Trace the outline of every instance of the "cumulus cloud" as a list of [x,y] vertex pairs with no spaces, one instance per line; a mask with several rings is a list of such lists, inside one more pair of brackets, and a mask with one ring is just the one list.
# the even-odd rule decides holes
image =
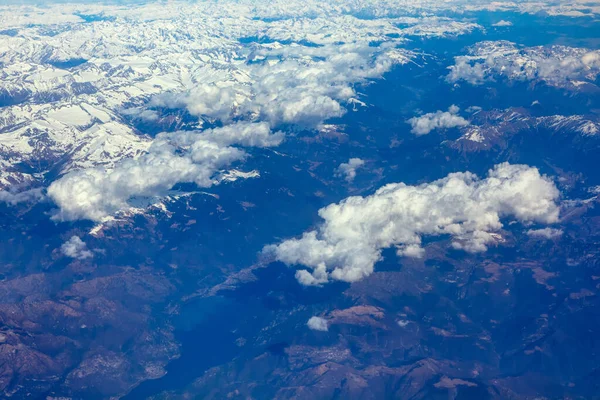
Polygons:
[[600,186],[595,186],[588,188],[587,192],[594,194],[600,194]]
[[401,183],[386,185],[368,197],[350,197],[337,204],[332,204],[320,210],[319,215],[324,221],[317,229],[306,232],[300,237],[265,247],[263,252],[288,265],[303,265],[309,269],[297,271],[296,277],[303,285],[317,285],[325,283],[331,279],[353,282],[371,274],[385,248],[396,247],[398,256],[419,257],[423,256],[422,241],[423,236],[448,236],[452,238],[453,247],[470,252],[484,252],[497,236],[496,232],[503,228],[502,219],[511,218],[524,223],[536,222],[549,224],[558,222],[559,210],[556,202],[560,194],[554,183],[533,167],[503,163],[492,168],[484,180],[471,173],[453,173],[440,180],[417,186],[411,186]]
[[365,161],[359,158],[352,158],[346,163],[341,163],[339,167],[337,168],[335,177],[344,177],[345,180],[350,183],[353,182],[357,174],[357,170],[365,165]]
[[327,330],[328,332],[328,325],[327,321],[323,318],[314,316],[308,320],[307,325],[311,330],[322,331],[326,332]]
[[419,117],[414,117],[407,121],[412,127],[412,133],[418,136],[425,135],[436,129],[445,129],[465,126],[469,125],[469,122],[461,116],[457,115],[460,110],[458,106],[452,105],[446,112],[442,111],[438,111],[434,113],[429,113]]
[[480,85],[500,77],[515,81],[542,81],[552,86],[563,87],[570,82],[574,83],[576,88],[578,81],[594,82],[600,72],[600,51],[592,51],[588,49],[563,46],[543,46],[522,48],[513,43],[505,41],[489,41],[479,43],[469,49],[468,55],[456,57],[454,66],[449,67],[450,72],[446,79],[451,83],[465,81],[473,85]]
[[252,56],[256,62],[233,66],[238,70],[234,78],[217,74],[209,81],[195,85],[184,92],[163,94],[153,97],[148,107],[186,108],[190,114],[226,122],[236,118],[244,118],[269,122],[272,126],[292,124],[308,127],[318,126],[328,119],[342,116],[345,112],[344,103],[351,101],[357,94],[353,86],[368,79],[380,77],[394,65],[408,62],[414,56],[411,52],[386,46],[373,47],[365,43],[351,43],[342,45],[327,45],[319,47],[293,46],[268,49],[257,49]]
[[542,229],[529,230],[528,229],[527,234],[532,237],[537,238],[554,239],[559,237],[563,235],[563,231],[559,229],[551,228],[544,228]]
[[269,134],[269,127],[291,125],[314,128],[330,118],[342,116],[345,111],[344,103],[349,102],[356,97],[355,84],[380,77],[395,65],[408,62],[414,53],[394,48],[393,43],[370,47],[367,41],[344,44],[326,44],[322,46],[241,46],[235,57],[228,53],[227,68],[202,67],[201,78],[185,80],[186,90],[166,92],[153,96],[146,107],[133,107],[123,111],[126,115],[151,121],[158,118],[159,108],[184,108],[191,114],[204,119],[221,121],[225,126],[211,131],[187,133],[163,133],[157,136],[146,153],[137,158],[124,160],[111,169],[103,167],[73,171],[51,184],[47,194],[61,208],[54,218],[64,220],[88,219],[98,221],[119,211],[130,207],[133,199],[154,198],[163,195],[177,183],[192,182],[201,187],[210,187],[216,183],[215,174],[234,163],[243,160],[247,155],[240,147],[250,146],[263,147],[279,145],[283,134]]
[[508,27],[513,26],[513,23],[509,21],[503,20],[501,20],[496,23],[495,23],[491,26],[498,27]]
[[247,154],[236,146],[257,147],[277,146],[283,139],[282,132],[272,133],[267,123],[238,123],[219,128],[212,129],[201,132],[185,131],[158,134],[147,153],[135,159],[128,159],[118,164],[113,169],[97,168],[75,171],[68,174],[51,184],[48,190],[48,195],[60,208],[54,219],[66,220],[87,219],[98,221],[114,213],[131,207],[130,202],[133,198],[150,198],[162,196],[177,183],[190,182],[205,188],[216,184],[215,174],[233,163],[244,159]]
[[149,107],[186,108],[191,115],[202,116],[206,116],[224,121],[229,121],[233,116],[238,99],[243,102],[242,95],[238,96],[234,87],[230,85],[226,86],[220,85],[213,83],[201,83],[194,87],[194,88],[183,93],[165,93],[154,97],[150,102]]
[[93,257],[93,253],[88,249],[86,244],[82,241],[80,237],[76,236],[72,236],[70,239],[61,246],[61,250],[63,254],[69,257],[82,260]]

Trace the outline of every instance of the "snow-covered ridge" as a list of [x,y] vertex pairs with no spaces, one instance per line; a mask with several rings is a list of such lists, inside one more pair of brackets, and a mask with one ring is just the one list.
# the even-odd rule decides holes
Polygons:
[[545,132],[551,135],[568,135],[574,138],[589,138],[600,137],[600,121],[596,116],[574,115],[569,116],[557,115],[536,117],[531,115],[526,109],[512,108],[504,110],[481,111],[471,116],[471,124],[461,129],[463,134],[458,140],[447,143],[453,147],[458,147],[468,151],[473,151],[490,148],[496,145],[501,145],[514,135],[523,132]]
[[446,79],[453,83],[464,81],[473,85],[481,85],[499,78],[506,79],[510,81],[524,81],[543,82],[548,85],[573,90],[579,90],[587,85],[595,87],[595,80],[600,74],[600,51],[559,45],[530,47],[522,47],[507,41],[485,41],[472,46],[469,50],[467,55],[456,57],[454,65],[450,67],[450,72]]
[[217,17],[232,15],[227,8],[232,9],[241,17],[254,17],[267,20],[275,20],[321,16],[329,17],[343,15],[352,15],[367,18],[376,18],[410,16],[417,16],[423,13],[479,11],[511,11],[525,13],[536,13],[543,12],[549,15],[558,15],[576,17],[589,16],[600,13],[600,6],[593,0],[525,0],[517,2],[506,0],[492,1],[482,0],[333,0],[325,2],[318,0],[294,1],[281,0],[265,1],[242,0],[234,3],[224,2],[200,2],[193,4],[186,2],[169,2],[168,6],[161,2],[151,2],[142,5],[126,6],[80,3],[75,0],[72,4],[49,5],[44,7],[10,5],[0,6],[0,30],[31,25],[48,25],[80,23],[116,19],[144,21],[169,20],[185,17],[195,18],[199,15],[210,15]]

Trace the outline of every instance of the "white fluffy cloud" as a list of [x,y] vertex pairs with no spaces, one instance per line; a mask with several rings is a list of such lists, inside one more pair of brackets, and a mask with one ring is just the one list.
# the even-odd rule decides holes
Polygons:
[[365,161],[359,158],[352,158],[346,163],[341,163],[339,167],[337,168],[336,173],[336,177],[344,177],[345,180],[350,183],[353,182],[357,174],[357,170],[365,165]]
[[419,117],[414,117],[407,121],[412,127],[412,133],[418,136],[425,135],[436,129],[444,129],[467,126],[469,122],[457,113],[461,110],[456,105],[452,105],[446,112],[442,111],[438,111],[434,113],[428,113]]
[[93,257],[93,253],[88,249],[86,244],[82,241],[80,237],[76,236],[72,236],[70,239],[61,246],[61,250],[63,254],[69,257],[82,260]]
[[301,283],[307,285],[320,285],[332,279],[350,282],[357,281],[372,273],[375,265],[381,258],[382,249],[396,247],[399,256],[421,257],[423,253],[421,246],[423,236],[450,236],[453,240],[453,247],[471,252],[483,252],[495,239],[495,233],[503,227],[501,219],[512,218],[521,222],[554,223],[558,221],[559,211],[556,201],[559,196],[559,191],[550,179],[541,175],[537,169],[523,165],[512,165],[505,163],[496,166],[489,171],[487,178],[481,179],[470,173],[455,173],[437,181],[417,186],[409,186],[402,183],[386,185],[369,197],[350,197],[337,204],[332,204],[320,210],[318,215],[325,220],[318,229],[306,232],[300,237],[265,247],[263,252],[288,265],[303,265],[309,269],[297,271],[296,277]]
[[327,321],[323,318],[314,316],[308,320],[307,325],[311,330],[321,331],[325,332],[328,331],[328,325]]
[[200,116],[206,116],[228,122],[233,115],[239,97],[234,87],[218,85],[214,83],[200,83],[192,89],[183,93],[166,93],[155,96],[150,102],[149,106],[154,107],[181,108],[187,108],[191,115]]
[[153,142],[148,152],[138,158],[125,160],[112,169],[96,168],[72,172],[52,183],[48,189],[48,195],[61,208],[54,218],[65,220],[86,219],[98,221],[116,212],[130,207],[130,200],[141,197],[146,198],[162,196],[178,182],[192,182],[201,187],[209,187],[217,183],[214,176],[217,172],[246,157],[246,152],[233,145],[252,147],[266,147],[278,145],[283,139],[283,133],[272,133],[267,123],[238,123],[219,128],[198,132],[186,131],[159,134]]
[[551,228],[545,228],[532,230],[528,230],[527,233],[529,236],[537,238],[554,239],[559,237],[563,235],[563,231],[559,229]]
[[[263,147],[279,145],[283,134],[269,134],[269,126],[292,125],[313,128],[330,118],[344,115],[346,102],[351,102],[356,97],[355,84],[381,77],[395,65],[409,62],[415,54],[395,47],[396,38],[379,46],[370,46],[371,33],[381,36],[380,30],[394,27],[388,22],[360,28],[367,39],[330,43],[326,34],[320,46],[244,44],[239,43],[240,31],[234,29],[226,34],[235,40],[222,40],[215,44],[219,50],[214,54],[196,54],[198,59],[189,60],[187,48],[184,56],[168,57],[156,71],[170,73],[169,78],[161,78],[159,82],[181,82],[172,89],[151,95],[149,102],[132,101],[133,107],[119,110],[123,114],[151,121],[159,118],[159,108],[185,108],[190,114],[205,119],[222,121],[225,127],[198,133],[163,133],[157,136],[143,155],[121,161],[114,166],[89,168],[72,171],[50,185],[48,195],[60,208],[54,218],[65,220],[88,219],[98,221],[132,205],[132,200],[154,198],[163,195],[178,182],[192,182],[203,188],[215,184],[215,174],[234,163],[243,160],[247,154],[238,147],[251,146]],[[277,24],[256,22],[257,28],[266,29],[274,36],[289,35],[289,30],[277,28]],[[303,34],[313,32],[312,21]],[[338,28],[327,25],[327,32]],[[136,76],[149,70],[142,68]],[[254,31],[245,29],[246,35]]]
[[363,82],[367,79],[380,77],[394,65],[408,62],[413,55],[411,52],[387,46],[373,47],[366,43],[351,43],[340,45],[327,45],[319,47],[292,46],[257,49],[252,56],[253,63],[233,64],[237,70],[236,79],[218,74],[208,77],[209,81],[198,84],[183,92],[162,94],[154,97],[150,103],[149,107],[185,108],[193,115],[215,119],[227,122],[237,117],[266,121],[272,125],[291,124],[313,127],[322,123],[327,119],[343,115],[345,111],[344,103],[353,99],[357,94],[354,89],[354,84]]
[[513,26],[513,23],[509,21],[503,20],[501,20],[496,23],[495,23],[491,26],[498,27],[508,27]]
[[588,49],[562,46],[544,46],[523,48],[513,43],[505,41],[489,41],[479,43],[471,48],[468,55],[456,57],[454,65],[450,67],[450,72],[447,78],[449,82],[465,81],[474,85],[480,85],[500,77],[510,80],[521,81],[542,81],[552,86],[576,88],[580,81],[593,83],[600,72],[600,51],[592,51]]

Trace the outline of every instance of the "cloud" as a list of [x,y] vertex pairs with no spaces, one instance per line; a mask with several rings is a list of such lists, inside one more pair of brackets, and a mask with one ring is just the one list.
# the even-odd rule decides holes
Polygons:
[[563,231],[559,229],[549,228],[544,228],[542,229],[528,230],[526,235],[536,238],[554,239],[559,237],[563,235]]
[[[215,49],[205,54],[204,48],[197,43],[206,38],[196,28],[184,26],[175,29],[185,40],[181,46],[173,44],[155,54],[155,41],[147,42],[145,37],[139,46],[146,59],[159,58],[154,68],[136,68],[116,62],[119,68],[126,69],[127,85],[135,85],[138,80],[146,83],[133,91],[146,96],[128,99],[126,104],[115,102],[119,114],[149,122],[159,119],[164,109],[185,109],[192,115],[205,120],[218,121],[225,126],[211,131],[188,134],[185,144],[181,141],[185,133],[164,133],[157,136],[148,148],[139,149],[142,155],[117,161],[108,166],[80,169],[79,165],[50,185],[47,195],[60,207],[54,218],[58,220],[86,219],[99,221],[117,212],[131,207],[134,200],[155,198],[163,195],[177,183],[192,182],[201,187],[209,187],[217,183],[217,173],[248,156],[241,147],[263,147],[279,145],[283,134],[241,137],[244,126],[257,130],[286,125],[315,128],[328,119],[343,116],[346,104],[358,96],[354,86],[381,77],[394,66],[409,62],[415,53],[394,47],[400,39],[392,39],[377,46],[369,45],[374,30],[384,32],[385,26],[364,27],[366,39],[330,42],[326,33],[324,44],[316,46],[285,44],[240,43],[239,36],[256,32],[243,24],[237,30],[219,23],[219,27],[225,29],[224,37],[213,38]],[[107,60],[124,56],[132,49],[122,47],[122,43],[114,43],[114,54],[105,54]],[[276,29],[277,23],[266,23],[250,19],[248,23],[255,24],[258,29]],[[309,33],[317,28],[310,19],[307,28]],[[81,163],[86,167],[95,164],[103,154],[88,163]],[[283,30],[272,34],[305,34]],[[327,32],[339,29],[326,23]],[[232,139],[226,143],[221,139],[228,135]]]
[[121,114],[134,117],[146,122],[153,122],[159,120],[159,114],[154,110],[149,110],[138,108],[124,108],[119,110]]
[[205,84],[201,83],[196,86],[192,89],[183,93],[166,93],[158,95],[152,98],[149,104],[150,107],[186,108],[190,114],[197,116],[206,116],[227,122],[232,118],[235,111],[236,102],[239,100],[236,90],[233,86],[221,86],[214,83]]
[[0,202],[4,202],[13,205],[20,203],[29,202],[33,202],[41,200],[44,196],[41,189],[37,188],[38,189],[31,189],[20,192],[11,192],[13,191],[0,190]]
[[352,282],[360,280],[372,273],[375,265],[381,258],[382,249],[396,247],[398,256],[417,257],[423,256],[422,241],[423,236],[450,236],[454,248],[472,252],[485,252],[488,245],[496,240],[496,234],[503,226],[501,219],[511,218],[524,223],[536,222],[549,224],[558,222],[559,210],[556,202],[560,194],[554,183],[536,169],[528,166],[503,163],[496,166],[488,172],[487,178],[481,179],[471,173],[453,173],[440,180],[417,186],[411,186],[401,183],[386,185],[368,197],[350,197],[337,204],[332,204],[320,210],[319,215],[324,221],[318,228],[304,233],[301,237],[287,240],[279,244],[266,246],[262,252],[290,266],[303,265],[309,269],[297,271],[296,277],[303,285],[317,285],[325,283],[331,279]]
[[194,183],[200,187],[210,187],[218,183],[215,178],[215,174],[233,163],[244,159],[247,155],[243,150],[233,145],[252,147],[268,147],[278,145],[283,139],[282,132],[272,133],[267,123],[239,123],[200,132],[194,131],[183,131],[158,134],[147,153],[135,159],[128,159],[116,165],[114,169],[95,168],[71,172],[50,185],[48,195],[60,208],[54,219],[63,220],[87,219],[97,221],[117,212],[131,207],[130,201],[134,198],[152,198],[162,196],[176,184],[182,182]]
[[311,317],[307,323],[307,326],[312,330],[321,331],[325,332],[328,331],[328,325],[327,321],[323,318],[314,316],[312,317]]
[[491,26],[496,27],[508,27],[513,26],[513,23],[509,21],[503,20],[501,20]]
[[185,108],[193,115],[227,122],[237,118],[268,122],[273,126],[292,124],[307,127],[316,127],[328,119],[342,116],[345,112],[344,103],[350,102],[357,94],[353,85],[381,76],[395,65],[407,63],[415,54],[385,45],[376,48],[365,43],[348,43],[317,47],[297,46],[287,46],[279,48],[259,48],[251,56],[252,63],[231,65],[237,70],[234,78],[217,74],[209,81],[197,84],[183,92],[156,95],[149,103],[148,107]]
[[357,169],[364,167],[365,161],[359,158],[351,158],[347,163],[343,163],[337,168],[335,177],[344,177],[347,182],[351,183],[355,178],[357,173]]
[[469,49],[468,55],[456,57],[454,66],[449,67],[450,72],[446,79],[452,83],[464,81],[473,85],[481,85],[500,77],[513,81],[542,81],[551,86],[577,88],[579,81],[593,83],[600,72],[600,51],[556,45],[552,46],[522,47],[507,41],[488,41],[479,43]]
[[69,257],[77,259],[82,260],[93,257],[93,253],[88,249],[86,244],[77,236],[73,236],[61,246],[61,250],[63,254]]
[[418,136],[425,135],[436,129],[445,129],[466,126],[470,123],[465,119],[457,115],[460,110],[457,106],[453,105],[446,111],[448,112],[438,111],[434,113],[429,113],[419,117],[414,117],[407,121],[412,127],[412,133]]

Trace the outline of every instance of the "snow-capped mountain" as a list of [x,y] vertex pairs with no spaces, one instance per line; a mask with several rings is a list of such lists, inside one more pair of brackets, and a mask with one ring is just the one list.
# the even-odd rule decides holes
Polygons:
[[454,83],[464,81],[474,85],[481,85],[499,78],[511,81],[523,81],[542,82],[550,86],[574,90],[580,90],[586,86],[597,89],[595,82],[600,73],[600,51],[581,48],[557,45],[547,46],[523,47],[508,41],[485,41],[470,47],[468,51],[468,55],[456,57],[455,65],[451,66],[447,81]]
[[[366,19],[353,15],[355,6],[348,9],[330,7],[314,16],[305,7],[296,11],[300,19],[286,16],[295,9],[287,4],[280,18],[267,19],[274,9],[255,9],[244,3],[221,7],[208,4],[173,3],[162,8],[152,4],[138,7],[100,6],[71,6],[42,9],[31,7],[6,7],[1,10],[0,73],[0,151],[1,157],[0,188],[12,191],[38,186],[45,187],[70,172],[94,168],[115,169],[122,160],[139,157],[147,152],[159,127],[167,129],[202,129],[204,122],[229,124],[234,120],[268,121],[274,129],[280,124],[300,124],[315,127],[328,118],[343,115],[345,104],[360,102],[354,86],[380,77],[394,65],[408,63],[416,57],[416,53],[400,48],[408,36],[440,37],[464,34],[480,28],[477,24],[436,17],[387,17]],[[53,23],[46,21],[52,15]]]
[[477,111],[472,117],[469,125],[461,129],[462,135],[457,140],[446,142],[452,147],[466,151],[479,151],[494,148],[501,148],[516,135],[539,135],[544,140],[554,136],[566,138],[572,140],[600,139],[600,122],[596,115],[576,115],[564,116],[560,115],[542,116],[534,116],[528,110],[520,108],[512,108],[505,110]]

